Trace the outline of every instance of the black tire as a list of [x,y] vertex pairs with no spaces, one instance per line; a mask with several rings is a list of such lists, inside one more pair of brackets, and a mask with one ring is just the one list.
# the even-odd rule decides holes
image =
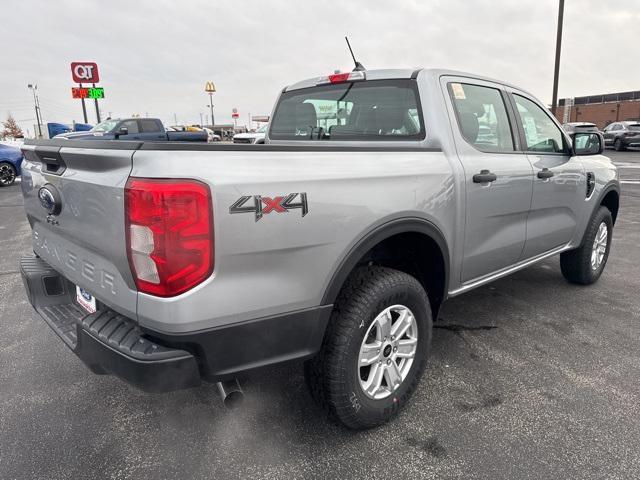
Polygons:
[[[585,232],[581,246],[576,249],[562,253],[560,259],[561,271],[566,280],[572,283],[587,285],[591,284],[597,281],[605,268],[611,247],[613,228],[613,222],[611,213],[605,206],[600,206],[596,213],[592,218]],[[601,224],[606,224],[607,234],[606,247],[604,252],[604,256],[596,269],[592,265],[592,255],[594,247],[594,242]]]
[[614,149],[617,151],[622,151],[626,150],[626,148],[622,143],[621,139],[620,138],[616,138],[614,142]]
[[16,175],[16,169],[11,163],[7,162],[0,162],[0,187],[4,187],[12,185],[15,181]]
[[[387,268],[371,266],[361,268],[352,274],[338,297],[321,349],[317,356],[305,363],[305,380],[316,403],[349,428],[356,429],[371,428],[385,423],[395,416],[407,403],[415,390],[423,373],[430,350],[432,331],[432,319],[429,301],[425,290],[415,278],[405,273]],[[359,367],[358,360],[361,347],[370,326],[381,312],[394,305],[406,306],[416,319],[417,333],[417,344],[414,358],[402,383],[384,399],[374,399],[366,394],[360,384],[361,370],[368,367]]]

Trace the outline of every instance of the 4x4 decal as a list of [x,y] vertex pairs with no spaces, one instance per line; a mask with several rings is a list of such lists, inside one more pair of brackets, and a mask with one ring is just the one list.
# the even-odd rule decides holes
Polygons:
[[[249,196],[242,196],[229,207],[229,214],[246,213],[254,213],[256,222],[260,220],[264,215],[272,212],[281,213],[287,213],[289,210],[300,209],[303,217],[308,213],[307,193],[303,192],[298,193],[291,193],[283,196],[265,197],[259,195]],[[251,200],[253,200],[249,205],[245,205]],[[296,202],[297,196],[300,199]]]

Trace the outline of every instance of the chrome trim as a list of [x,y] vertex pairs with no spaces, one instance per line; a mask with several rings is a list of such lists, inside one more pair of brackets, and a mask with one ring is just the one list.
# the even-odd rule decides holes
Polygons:
[[462,286],[456,289],[449,291],[448,296],[453,297],[461,294],[478,287],[521,270],[541,261],[571,248],[567,244],[542,254],[508,268],[462,285]]

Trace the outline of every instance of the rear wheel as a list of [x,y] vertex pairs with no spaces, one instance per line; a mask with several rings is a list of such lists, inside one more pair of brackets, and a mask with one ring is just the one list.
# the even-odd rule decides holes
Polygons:
[[613,228],[613,223],[611,213],[606,207],[601,206],[592,219],[584,235],[582,245],[576,249],[561,254],[560,260],[562,275],[570,282],[586,285],[596,282],[604,270],[610,251]]
[[614,142],[614,149],[617,151],[622,151],[626,150],[625,146],[622,143],[621,139],[619,138],[617,138]]
[[10,163],[6,162],[0,162],[0,186],[9,186],[13,184],[15,180],[16,176],[16,170],[14,166]]
[[355,272],[347,282],[338,299],[319,354],[305,364],[305,378],[315,401],[348,427],[356,429],[371,428],[386,422],[396,415],[409,400],[417,385],[425,367],[432,335],[432,320],[428,297],[421,285],[415,278],[403,272],[381,267],[366,267]]

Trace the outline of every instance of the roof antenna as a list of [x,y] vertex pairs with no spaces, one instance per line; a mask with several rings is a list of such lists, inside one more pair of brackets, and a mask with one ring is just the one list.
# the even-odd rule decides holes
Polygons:
[[365,71],[366,69],[361,63],[357,61],[354,54],[347,36],[345,36],[345,39],[352,57],[355,65],[355,67],[352,71]]

